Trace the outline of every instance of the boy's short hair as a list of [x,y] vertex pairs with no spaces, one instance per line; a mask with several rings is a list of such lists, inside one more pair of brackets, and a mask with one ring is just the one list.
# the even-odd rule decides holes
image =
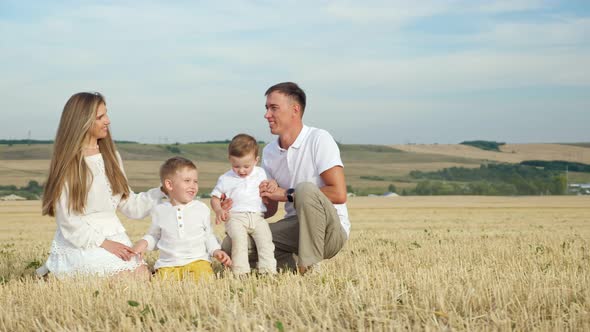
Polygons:
[[228,147],[228,152],[229,156],[239,157],[243,157],[251,153],[253,153],[257,158],[258,154],[258,146],[257,142],[255,138],[247,134],[241,134],[234,136]]
[[197,170],[196,165],[190,160],[186,158],[178,156],[170,158],[164,162],[160,168],[160,179],[163,184],[166,178],[168,179],[173,175],[179,170],[185,168]]

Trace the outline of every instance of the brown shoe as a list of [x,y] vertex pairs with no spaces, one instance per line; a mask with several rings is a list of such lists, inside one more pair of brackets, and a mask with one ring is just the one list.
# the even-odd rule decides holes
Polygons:
[[311,274],[316,274],[320,273],[321,269],[321,266],[319,262],[308,266],[298,266],[298,270],[300,275]]

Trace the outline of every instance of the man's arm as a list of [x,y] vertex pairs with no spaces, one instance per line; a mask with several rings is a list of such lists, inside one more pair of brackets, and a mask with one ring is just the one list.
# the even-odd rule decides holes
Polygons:
[[[334,204],[341,204],[346,203],[347,195],[346,185],[343,168],[342,166],[335,166],[319,174],[325,185],[318,189]],[[286,192],[286,188],[277,188],[275,192],[272,193],[265,191],[264,187],[261,183],[260,189],[261,197],[268,197],[271,201],[269,202],[283,202],[287,201]],[[266,215],[269,215],[268,211]]]
[[320,174],[325,186],[319,188],[330,201],[334,204],[342,204],[346,203],[347,197],[347,192],[345,179],[343,167],[339,166],[335,166]]
[[[272,197],[271,194],[275,193],[278,189],[284,196],[284,191],[279,187],[271,184],[271,181],[263,180],[259,186],[259,193],[265,206],[267,210],[264,216],[265,219],[273,216],[276,214],[278,207],[278,202],[281,199],[277,196]],[[273,187],[271,191],[269,187]],[[286,195],[285,198],[286,201]]]

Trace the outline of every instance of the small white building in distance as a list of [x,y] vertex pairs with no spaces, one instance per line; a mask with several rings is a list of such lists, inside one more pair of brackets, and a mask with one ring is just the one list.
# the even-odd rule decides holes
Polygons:
[[0,197],[0,200],[5,201],[22,201],[26,200],[26,198],[12,194],[9,195]]

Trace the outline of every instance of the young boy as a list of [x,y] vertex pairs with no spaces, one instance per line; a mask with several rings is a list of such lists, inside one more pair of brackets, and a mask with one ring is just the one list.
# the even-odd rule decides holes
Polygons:
[[[232,270],[237,275],[250,273],[250,266],[248,260],[248,235],[251,235],[255,242],[259,258],[258,263],[258,272],[263,273],[276,273],[276,261],[274,257],[274,246],[269,226],[264,217],[266,207],[259,194],[259,186],[261,182],[267,180],[266,172],[260,167],[255,166],[259,162],[257,142],[251,135],[239,134],[234,137],[230,143],[228,149],[229,158],[232,168],[220,177],[211,195],[211,206],[216,215],[216,224],[226,221],[226,231],[232,241],[231,257],[233,261]],[[233,203],[229,213],[221,208],[221,195],[232,199]],[[276,181],[270,181],[271,186],[277,187]]]
[[147,250],[160,249],[160,256],[155,264],[156,274],[164,279],[173,278],[179,280],[189,277],[196,281],[203,277],[210,277],[214,275],[211,267],[210,256],[214,257],[226,266],[231,266],[231,258],[221,250],[218,242],[211,230],[210,211],[206,205],[199,201],[193,200],[198,191],[198,174],[196,166],[190,160],[180,157],[175,157],[167,160],[160,168],[160,177],[163,188],[170,201],[158,205],[152,209],[152,224],[147,234],[133,246],[133,250],[139,254],[143,254]]

